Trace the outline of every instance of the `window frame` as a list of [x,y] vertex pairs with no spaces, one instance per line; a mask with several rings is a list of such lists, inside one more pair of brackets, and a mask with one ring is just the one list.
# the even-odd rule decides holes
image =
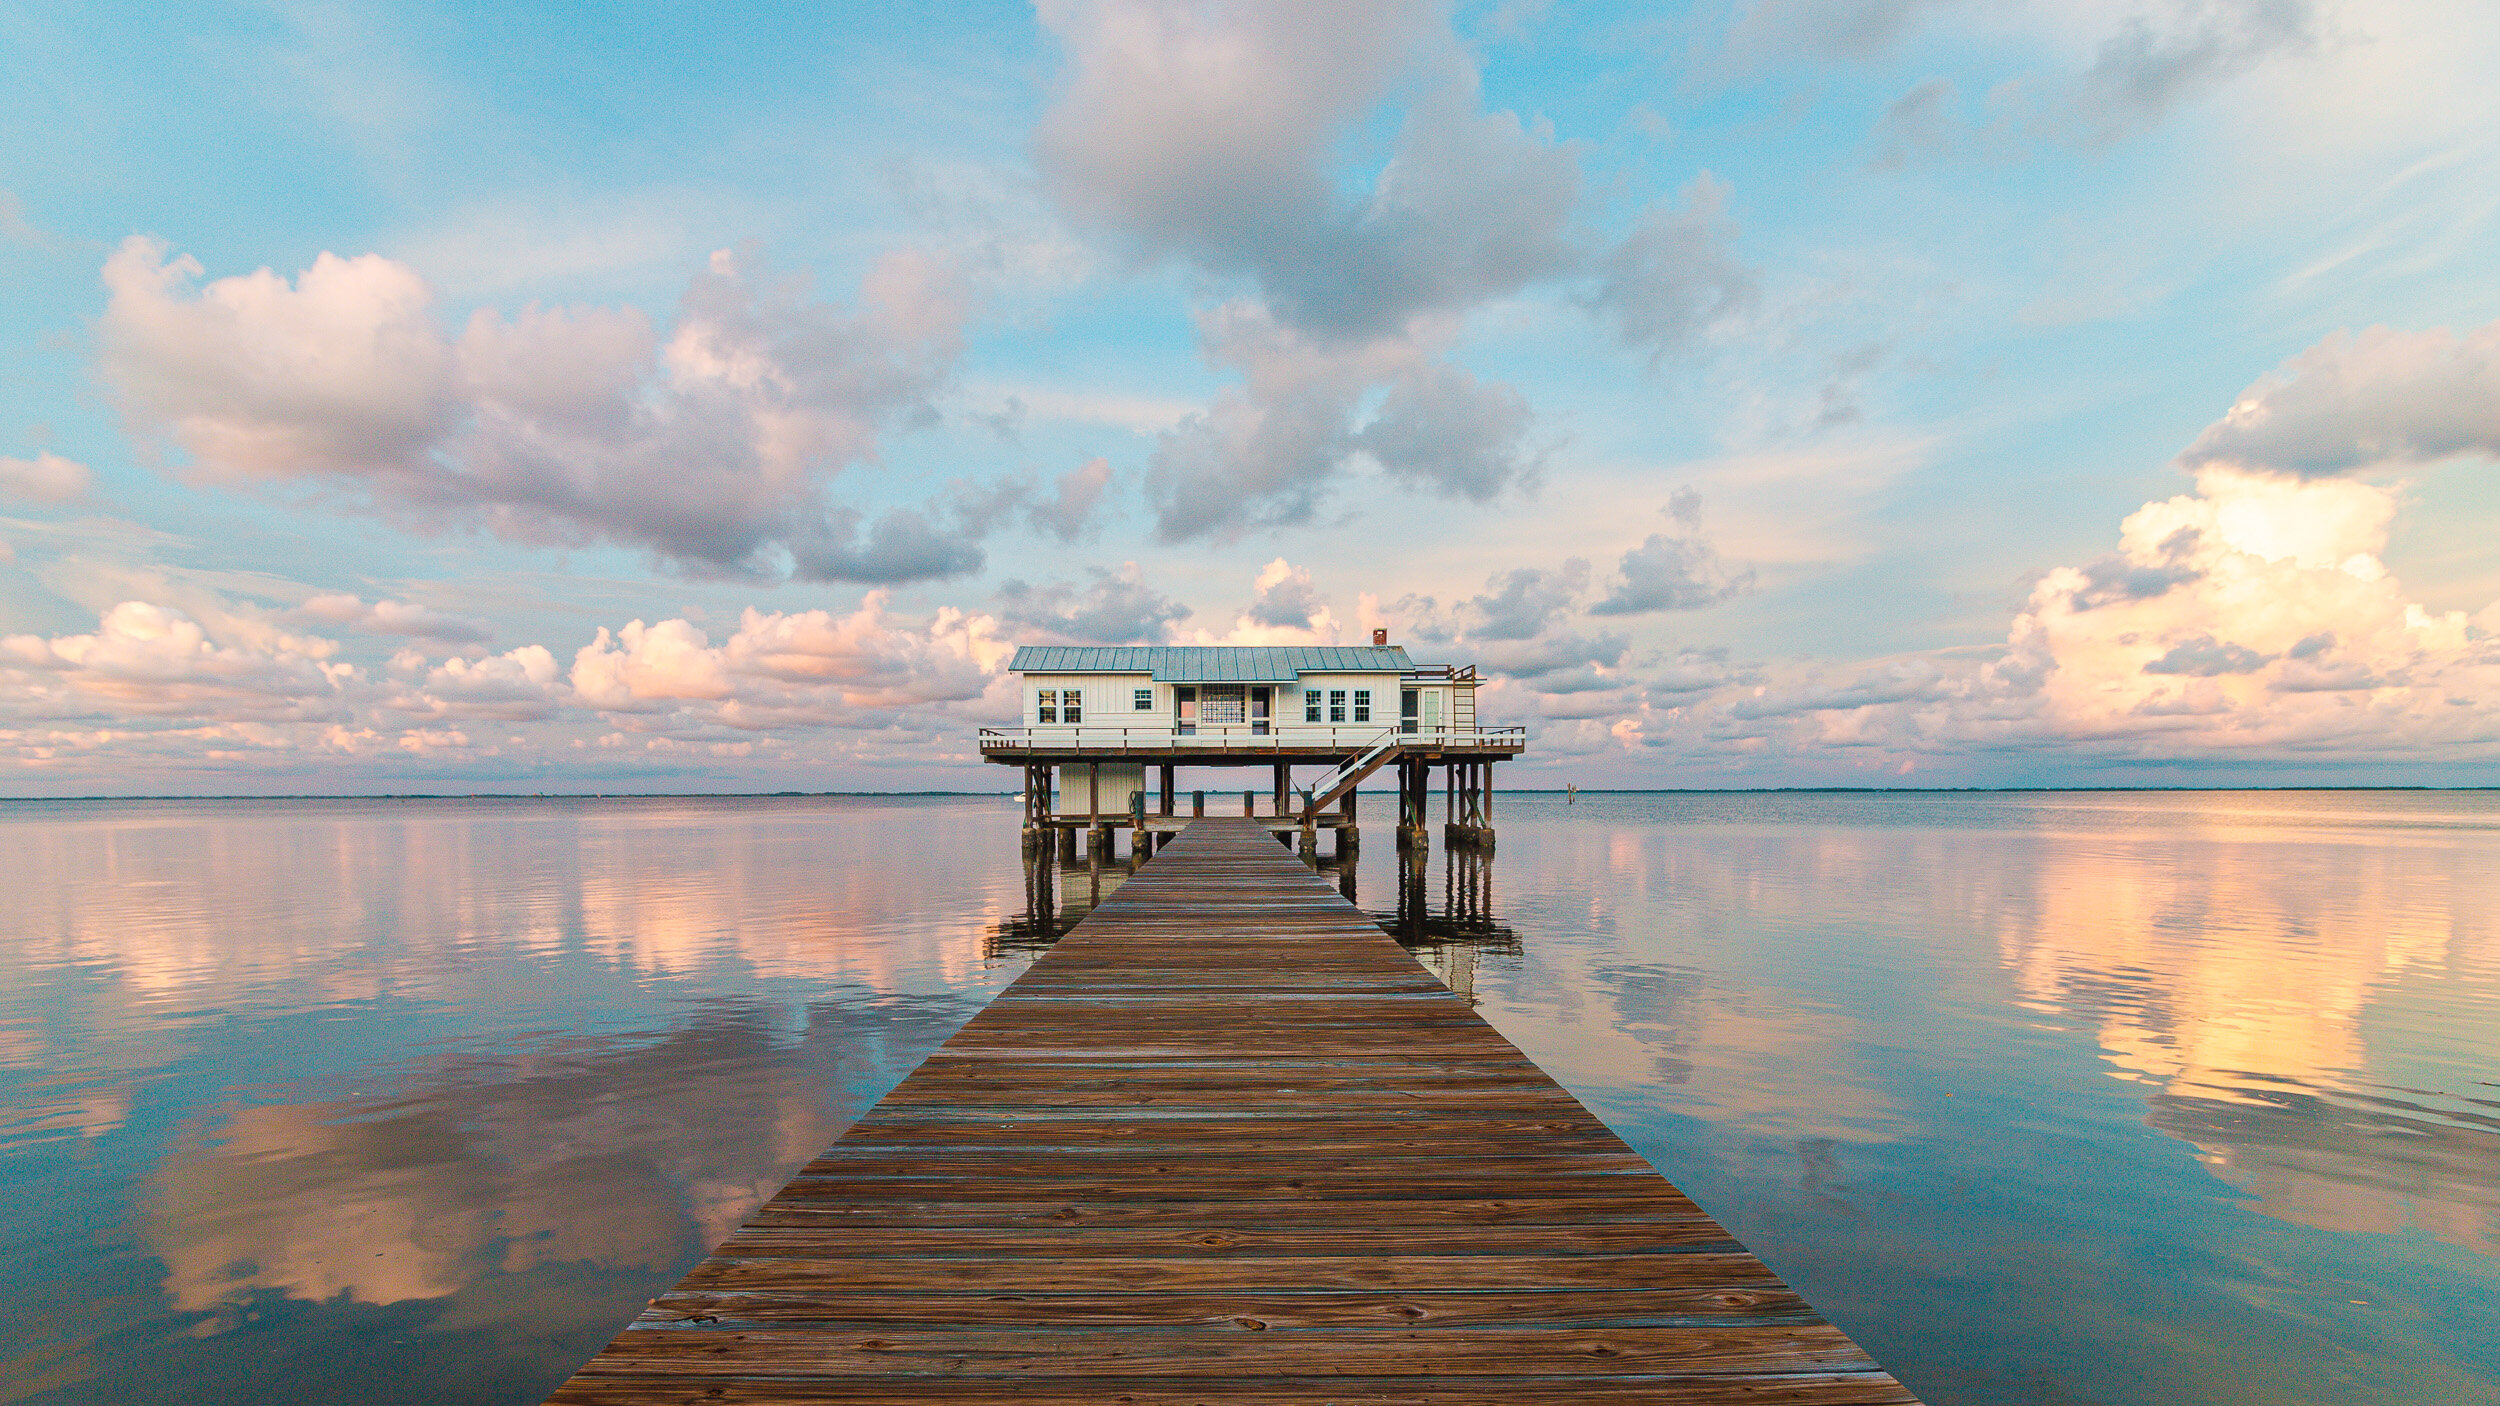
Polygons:
[[1352,721],[1359,724],[1371,722],[1372,689],[1357,689],[1353,691],[1352,708]]
[[1061,713],[1062,723],[1068,725],[1081,725],[1083,720],[1084,702],[1082,689],[1062,689],[1061,694]]
[[1347,690],[1340,688],[1333,688],[1328,691],[1328,721],[1331,725],[1344,723],[1347,719]]
[[1304,709],[1303,721],[1307,724],[1318,724],[1322,722],[1322,705],[1321,690],[1316,687],[1303,689]]
[[1133,689],[1133,711],[1152,711],[1154,690],[1149,686]]
[[1036,720],[1038,724],[1056,724],[1058,720],[1058,689],[1041,689],[1036,691]]

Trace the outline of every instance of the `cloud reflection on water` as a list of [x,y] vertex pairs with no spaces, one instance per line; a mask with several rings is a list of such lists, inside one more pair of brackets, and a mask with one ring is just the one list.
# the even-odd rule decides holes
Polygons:
[[[1946,798],[1649,798],[1649,811],[1574,813],[1584,829],[1528,829],[1514,912],[1530,941],[1503,1015],[1574,1086],[1673,1089],[1671,1107],[1735,1135],[1800,1146],[1921,1137],[1923,1121],[1904,1111],[1904,1052],[1950,1040],[1966,1021],[2045,1020],[2088,1030],[2113,1073],[2145,1087],[2145,1123],[2186,1143],[2266,1214],[2334,1231],[2421,1232],[2488,1254],[2500,1254],[2500,1107],[2473,1079],[2489,1060],[2457,1032],[2500,1030],[2500,810],[2483,797],[2298,795]],[[1932,822],[1912,829],[1877,813],[1888,804]]]
[[2052,848],[2028,860],[2025,902],[1987,916],[2022,1004],[2087,1022],[2114,1069],[2148,1086],[2148,1124],[2199,1147],[2212,1171],[2256,1196],[2258,1210],[2322,1229],[2393,1233],[2412,1228],[2489,1255],[2500,1252],[2500,1108],[2427,1063],[2447,1053],[2414,1042],[2478,1011],[2487,1030],[2500,1028],[2492,917],[2500,911],[2500,875],[2488,867],[2492,852],[2416,831],[2391,833],[2335,818],[2292,837],[2226,822],[2182,848],[2176,836]]
[[1586,794],[1505,799],[1500,920],[1521,934],[1521,952],[1476,972],[1480,1009],[1928,1400],[2447,1404],[2500,1391],[2500,1346],[2486,1329],[2500,1277],[2493,1214],[2500,1173],[2489,1033],[2500,1028],[2500,795]]
[[[241,1306],[259,1293],[376,1304],[449,1297],[485,1275],[524,1273],[540,1265],[579,1262],[604,1270],[663,1270],[707,1251],[785,1180],[790,1169],[830,1143],[857,1109],[843,1105],[840,1058],[849,1011],[818,1007],[802,1044],[762,1011],[724,1008],[655,1041],[540,1054],[508,1062],[464,1060],[443,1067],[425,1090],[375,1107],[342,1100],[229,1107],[196,1119],[153,1173],[148,1242],[166,1265],[165,1291],[177,1313]],[[934,1043],[952,1023],[945,1009],[867,1012],[862,1023],[923,1025],[914,1043]]]
[[[0,1349],[0,1377],[85,1399],[211,1399],[247,1389],[295,1399],[535,1399],[736,1224],[1022,965],[984,951],[985,918],[1013,903],[1014,808],[1000,802],[727,801],[166,803],[14,806],[0,814],[0,883],[26,897],[0,924],[0,1100],[18,1205],[2,1242],[48,1310]],[[65,1217],[94,1227],[71,1262],[24,1259]]]

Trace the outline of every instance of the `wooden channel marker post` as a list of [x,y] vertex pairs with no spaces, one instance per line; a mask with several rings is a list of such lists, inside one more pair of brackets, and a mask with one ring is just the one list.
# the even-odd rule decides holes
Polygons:
[[550,1398],[567,1406],[649,1403],[1254,1403],[1912,1403],[1912,1396],[1405,952],[1252,822],[1198,820],[944,1045]]

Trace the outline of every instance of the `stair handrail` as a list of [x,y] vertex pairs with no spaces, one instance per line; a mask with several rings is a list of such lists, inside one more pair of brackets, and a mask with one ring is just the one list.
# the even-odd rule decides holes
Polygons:
[[1380,759],[1400,745],[1401,731],[1394,723],[1351,758],[1310,788],[1306,794],[1309,798],[1302,817],[1306,823],[1315,820],[1320,807],[1336,799],[1334,792],[1349,781],[1357,782],[1377,766]]

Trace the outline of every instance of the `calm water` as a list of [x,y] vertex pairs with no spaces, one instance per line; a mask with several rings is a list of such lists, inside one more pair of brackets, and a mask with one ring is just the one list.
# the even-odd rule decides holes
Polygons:
[[[2500,794],[2334,794],[1502,797],[1499,860],[1402,882],[1383,810],[1350,887],[1489,1017],[1931,1402],[2478,1402],[2500,1396]],[[1001,986],[1120,872],[1044,874],[1045,912],[1018,857],[1012,801],[0,802],[0,1401],[535,1401]]]

